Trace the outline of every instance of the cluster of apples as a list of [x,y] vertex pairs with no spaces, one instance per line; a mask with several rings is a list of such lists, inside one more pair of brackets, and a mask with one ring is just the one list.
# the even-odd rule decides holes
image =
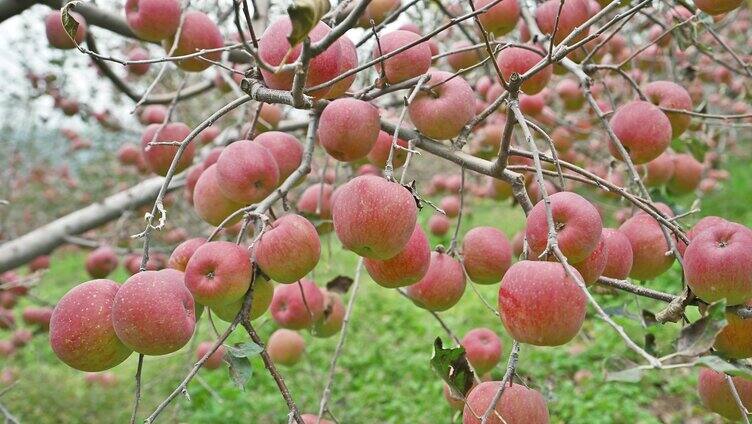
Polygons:
[[[174,56],[182,56],[194,53],[198,50],[222,48],[224,44],[224,39],[216,23],[204,13],[193,10],[186,11],[181,15],[180,1],[174,0],[128,0],[125,5],[125,15],[128,26],[140,39],[163,44],[166,52],[170,52],[174,43],[174,38],[182,19],[183,23],[179,39],[172,54]],[[54,10],[47,15],[45,22],[47,38],[51,47],[62,49],[71,49],[84,41],[87,31],[86,21],[79,13],[69,12],[79,24],[74,38],[76,43],[68,36],[63,28],[60,11]],[[176,62],[180,68],[188,72],[199,72],[208,68],[212,63],[193,57]],[[141,60],[148,59],[148,54],[143,48],[133,48],[128,55],[129,60]],[[133,75],[142,75],[148,72],[149,64],[132,64],[128,69]],[[206,58],[217,62],[221,57],[221,51],[211,51],[205,54]]]
[[[29,344],[34,336],[46,333],[49,327],[52,308],[44,306],[26,306],[20,311],[18,305],[20,300],[28,294],[29,288],[24,281],[24,277],[13,271],[8,271],[0,275],[0,330],[6,330],[11,331],[8,338],[0,339],[0,358],[7,358],[15,355],[18,350],[23,348]],[[37,258],[29,264],[31,272],[39,271],[49,266],[49,258],[45,256]],[[16,311],[20,312],[23,326],[16,319]],[[3,372],[7,370],[3,367]]]

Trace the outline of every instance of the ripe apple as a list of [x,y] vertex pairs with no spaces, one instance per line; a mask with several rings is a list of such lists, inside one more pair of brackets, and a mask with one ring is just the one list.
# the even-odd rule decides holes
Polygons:
[[[223,37],[216,23],[208,16],[202,12],[194,10],[190,10],[184,13],[182,28],[179,40],[172,56],[181,56],[191,54],[201,50],[217,49],[223,47],[224,43]],[[176,62],[177,66],[183,70],[189,72],[200,72],[210,67],[213,64],[198,57],[181,60]],[[202,56],[212,61],[221,61],[222,51],[213,51],[204,54]],[[168,37],[163,43],[165,50],[169,52],[174,42],[174,34]]]
[[[188,136],[191,131],[189,127],[182,122],[164,124],[152,124],[147,127],[141,139],[141,147],[143,156],[151,171],[162,176],[166,176],[178,150],[178,146],[168,145],[149,145],[152,141],[157,142],[181,142]],[[195,144],[191,142],[183,152],[175,168],[175,173],[179,173],[188,168],[192,163],[195,150]]]
[[[572,192],[560,192],[549,196],[550,206],[556,228],[558,245],[562,253],[566,256],[570,263],[575,263],[583,261],[595,250],[601,237],[602,227],[601,217],[597,210],[591,203],[581,196]],[[539,200],[528,215],[526,226],[526,235],[532,256],[536,258],[542,254],[547,247],[548,233],[547,215],[545,202]]]
[[180,271],[185,272],[186,267],[190,259],[198,248],[205,244],[207,239],[198,237],[200,238],[194,238],[184,241],[175,248],[169,258],[168,267]]
[[[577,335],[585,318],[587,299],[575,281],[568,277],[562,265],[554,262],[532,261],[524,260],[512,265],[502,279],[499,291],[499,310],[502,322],[512,337],[519,342],[540,346],[558,346],[567,343]],[[571,269],[574,275],[579,276],[577,270]],[[546,292],[545,296],[539,295]]]
[[[683,87],[671,81],[653,81],[646,86],[644,90],[645,95],[649,101],[659,107],[692,111],[693,109],[693,102],[687,90]],[[669,119],[672,129],[672,138],[678,137],[682,134],[689,128],[691,121],[690,115],[673,112],[664,112]]]
[[[218,368],[222,365],[223,359],[226,353],[226,348],[221,344],[207,359],[202,366],[206,369],[213,370]],[[204,341],[199,344],[196,351],[196,358],[197,362],[199,361],[210,351],[214,344],[214,342],[208,341]]]
[[320,258],[321,247],[319,237],[314,226],[306,219],[296,214],[287,214],[275,220],[256,243],[255,250],[255,260],[261,270],[272,280],[282,283],[293,283],[304,277],[313,270]]
[[365,158],[372,149],[380,132],[380,117],[378,108],[367,102],[352,98],[343,98],[335,100],[326,106],[321,114],[318,129],[318,138],[321,145],[329,155],[340,161],[347,162],[356,161]]
[[315,322],[311,332],[313,336],[323,338],[330,337],[339,332],[342,328],[345,314],[345,307],[342,300],[338,294],[333,292],[328,291],[322,288],[322,293],[325,298],[325,304],[324,312],[321,318]]
[[[652,161],[661,155],[670,144],[672,136],[671,124],[668,118],[658,107],[647,101],[635,100],[627,103],[618,108],[611,118],[610,125],[614,133],[626,150],[634,164],[642,164]],[[622,160],[620,153],[613,145],[609,143],[609,150],[614,158]]]
[[467,361],[468,360],[477,374],[482,375],[492,370],[500,362],[502,351],[502,345],[501,341],[495,332],[487,328],[476,328],[469,331],[461,340],[461,345],[465,348]]
[[275,288],[273,298],[270,306],[272,317],[281,327],[296,330],[309,328],[323,316],[325,307],[325,300],[321,291],[312,280],[305,279],[301,279],[297,284],[287,284],[279,285]]
[[270,357],[275,364],[286,366],[292,366],[299,362],[305,350],[305,340],[298,332],[283,328],[275,331],[270,337],[266,345],[266,349]]
[[280,174],[276,161],[268,149],[259,144],[246,140],[241,140],[230,144],[222,151],[216,163],[217,175],[220,189],[226,197],[238,203],[251,204],[262,200],[272,192],[279,182]]
[[423,230],[420,225],[415,225],[412,235],[402,251],[395,256],[385,260],[381,260],[366,258],[364,260],[364,265],[367,271],[376,283],[386,288],[394,288],[407,286],[418,282],[426,273],[428,269],[431,255],[429,242]]
[[193,297],[184,282],[184,274],[178,270],[166,269],[159,271],[143,271],[132,276],[117,290],[112,307],[112,322],[117,336],[128,348],[146,355],[162,355],[174,352],[183,347],[192,337],[195,327],[195,306]]
[[463,264],[469,278],[477,284],[494,284],[500,282],[504,274],[511,266],[512,256],[512,249],[504,233],[494,227],[476,227],[467,232],[462,241],[462,250]]
[[[385,168],[389,155],[390,150],[392,146],[393,135],[381,130],[373,147],[367,156],[370,163],[380,168]],[[394,169],[401,167],[405,162],[407,157],[407,153],[404,149],[395,148],[393,153],[392,164]],[[397,138],[397,145],[405,148],[409,147],[407,141]]]
[[[431,65],[431,50],[427,42],[421,42],[387,59],[381,59],[376,65],[376,70],[380,76],[383,74],[387,83],[395,84],[426,73]],[[422,37],[412,32],[401,30],[395,30],[380,36],[379,44],[374,47],[373,58],[377,59],[394,51],[401,48],[414,43]]]
[[[495,413],[490,414],[487,424],[517,423],[534,424],[549,424],[549,415],[545,399],[539,392],[519,384],[513,383],[505,389],[494,409]],[[481,418],[493,400],[500,387],[501,381],[487,381],[479,384],[471,390],[467,397],[463,412],[462,424],[481,424]]]
[[126,21],[131,30],[140,38],[149,41],[158,42],[174,35],[180,23],[181,11],[179,0],[127,0],[125,5]]
[[438,236],[442,236],[446,235],[450,228],[450,220],[446,215],[442,214],[434,214],[429,218],[428,223],[429,230],[433,235]]
[[667,188],[671,193],[681,195],[693,192],[699,185],[702,179],[703,169],[703,165],[694,158],[691,154],[681,153],[673,156],[674,170],[671,178],[667,184]]
[[116,252],[109,246],[100,246],[88,254],[85,264],[86,271],[92,278],[97,279],[105,278],[117,268],[118,264],[118,258]]
[[[698,394],[703,405],[710,410],[730,420],[738,421],[742,418],[741,413],[726,381],[724,373],[705,368],[700,370],[698,380]],[[732,377],[732,381],[745,408],[752,409],[752,381],[741,377]]]
[[276,161],[279,173],[279,182],[282,183],[299,167],[302,161],[303,151],[303,147],[294,136],[286,133],[275,131],[269,131],[256,136],[253,141],[267,148]]
[[319,183],[308,187],[301,195],[296,205],[298,211],[309,217],[318,217],[322,219],[331,219],[333,185],[325,183]]
[[[193,204],[197,213],[203,220],[212,225],[217,226],[234,212],[244,207],[244,204],[236,202],[226,197],[220,189],[220,184],[215,164],[206,169],[199,178],[194,189],[193,198]],[[232,225],[240,221],[242,215],[238,213],[238,216],[230,221],[227,225]]]
[[[126,66],[128,73],[135,76],[140,76],[145,75],[148,71],[150,67],[150,63],[139,63],[135,64],[130,64]],[[127,58],[130,61],[140,61],[149,59],[149,54],[144,48],[136,47],[129,52]]]
[[606,264],[602,272],[603,277],[619,279],[626,279],[629,275],[632,265],[633,257],[632,246],[628,237],[617,229],[603,228],[602,239],[605,245],[606,257]]
[[[279,18],[266,28],[259,42],[258,55],[267,63],[273,67],[286,63],[293,63],[298,59],[302,51],[302,44],[291,46],[287,37],[292,33],[292,24],[289,17],[285,16]],[[342,53],[341,42],[334,42],[324,52],[310,60],[305,87],[310,87],[321,84],[334,78],[339,75],[342,59]],[[262,68],[261,73],[268,87],[283,90],[291,90],[294,76],[292,71],[286,72],[272,73]],[[316,43],[326,36],[331,32],[331,28],[320,20],[308,35],[312,44]],[[315,97],[323,98],[327,96],[332,87],[328,87],[311,93]]]
[[94,372],[109,369],[124,361],[133,352],[117,336],[112,321],[114,301],[119,290],[117,283],[109,280],[98,279],[83,283],[75,287],[63,296],[54,308],[50,322],[50,344],[57,357],[71,367],[83,371]]
[[45,29],[47,38],[50,46],[59,49],[72,49],[76,47],[76,44],[81,44],[84,40],[87,30],[87,24],[85,19],[79,14],[75,12],[69,12],[70,14],[79,25],[76,31],[75,38],[76,43],[74,43],[67,34],[62,24],[61,12],[57,10],[52,10],[45,18]]
[[629,239],[633,254],[633,262],[629,277],[640,280],[650,280],[662,274],[672,266],[675,256],[666,254],[670,249],[658,222],[648,214],[643,213],[635,215],[626,221],[619,227],[619,231]]
[[[505,80],[508,81],[513,73],[517,73],[521,76],[543,60],[543,56],[537,51],[519,47],[507,47],[499,53],[496,60],[498,65]],[[552,67],[549,65],[538,71],[533,75],[522,83],[521,90],[528,95],[534,95],[541,92],[548,83],[552,75]]]
[[[478,18],[486,31],[492,33],[497,37],[503,36],[513,30],[519,20],[521,13],[519,5],[517,0],[502,0],[489,8],[486,12],[479,15]],[[491,0],[480,0],[475,3],[475,9],[477,10],[485,7],[493,1]]]
[[[268,310],[271,303],[274,292],[274,285],[262,277],[257,274],[253,284],[253,297],[248,316],[251,321],[263,315]],[[212,313],[225,322],[232,322],[241,310],[244,302],[244,297],[233,302],[226,304],[210,306]]]
[[441,140],[453,138],[459,134],[463,128],[475,115],[475,96],[471,87],[464,78],[442,71],[431,71],[431,77],[427,83],[432,92],[420,91],[408,106],[408,110],[411,121],[420,132],[428,137]]
[[231,242],[221,241],[211,241],[198,247],[187,263],[185,271],[185,285],[190,291],[197,303],[209,306],[229,304],[242,298],[249,288],[252,269],[247,250],[243,247]]
[[382,260],[396,256],[405,246],[413,233],[417,217],[417,206],[411,192],[400,185],[380,177],[368,175],[356,177],[342,187],[332,207],[332,216],[335,231],[339,239],[346,248],[363,257]]
[[465,275],[460,262],[444,252],[432,252],[428,270],[421,280],[406,289],[408,297],[419,307],[432,311],[444,311],[449,309],[459,301],[464,293],[466,282]]
[[711,227],[694,236],[685,252],[684,259],[684,271],[687,283],[697,297],[709,303],[725,298],[728,305],[736,305],[744,303],[752,297],[752,231],[742,225],[733,223],[722,223]]
[[593,285],[601,275],[602,275],[607,263],[608,255],[607,247],[602,237],[596,248],[587,258],[580,262],[572,264],[572,265],[581,275],[586,285]]

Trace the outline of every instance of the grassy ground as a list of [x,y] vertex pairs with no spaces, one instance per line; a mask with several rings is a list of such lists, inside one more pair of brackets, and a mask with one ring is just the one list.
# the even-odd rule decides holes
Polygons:
[[[394,291],[378,287],[364,271],[344,352],[339,361],[330,409],[341,423],[442,423],[458,421],[441,396],[442,384],[429,368],[433,340],[438,336],[448,339],[436,320]],[[517,373],[547,397],[553,423],[651,423],[720,422],[701,408],[695,390],[696,369],[650,372],[637,384],[605,382],[605,371],[624,369],[637,359],[606,324],[590,314],[579,336],[565,347],[553,348],[523,346]],[[119,382],[112,389],[86,385],[83,374],[66,367],[53,356],[45,337],[37,337],[28,347],[0,365],[19,368],[22,379],[0,401],[25,423],[127,422],[131,407],[136,354],[114,370]],[[214,422],[285,423],[286,406],[258,357],[253,359],[254,374],[243,392],[232,385],[226,370],[202,371],[189,387],[190,401],[182,396],[162,414],[161,422]],[[304,412],[316,411],[337,337],[320,340],[304,334],[308,344],[304,362],[282,370],[295,400]],[[644,327],[638,317],[642,309],[659,310],[660,304],[622,294],[617,295],[601,290],[597,298],[638,343],[644,343],[647,333],[654,335],[657,355],[670,352],[679,330],[678,326]],[[145,359],[141,416],[153,409],[183,377],[194,358],[188,347],[169,356]],[[441,315],[460,337],[473,327],[484,326],[500,332],[504,342],[504,360],[492,374],[500,379],[511,344],[498,318],[485,307],[469,287],[460,303]],[[746,199],[752,171],[739,165],[731,172],[737,184],[703,202],[703,214],[719,214],[752,225]],[[42,284],[33,291],[38,297],[51,301],[58,299],[72,286],[87,279],[83,267],[83,254],[57,255]],[[518,210],[489,200],[473,203],[463,222],[463,231],[476,225],[492,225],[504,230],[510,237],[522,226],[523,217]],[[315,279],[320,285],[337,275],[353,275],[357,257],[340,249],[335,237],[328,239]],[[658,289],[678,292],[680,282],[677,268],[649,285]],[[498,287],[476,286],[480,295],[495,306]],[[256,321],[263,339],[274,330],[274,324],[265,316]],[[212,338],[206,319],[199,322],[199,341]],[[237,330],[230,342],[246,341],[245,334]],[[125,272],[120,269],[113,279],[124,282]],[[424,209],[420,217],[425,223],[431,212]],[[448,243],[448,239],[433,239],[433,244]]]

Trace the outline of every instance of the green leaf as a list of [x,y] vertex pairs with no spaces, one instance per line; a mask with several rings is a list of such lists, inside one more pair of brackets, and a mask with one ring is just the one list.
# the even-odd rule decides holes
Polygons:
[[70,9],[74,9],[77,4],[81,3],[81,1],[71,1],[64,6],[61,10],[61,15],[62,25],[66,33],[71,40],[77,45],[75,38],[79,24],[70,13]]
[[245,385],[252,375],[252,368],[249,359],[245,357],[236,357],[232,355],[226,355],[225,358],[229,364],[229,373],[232,380],[239,389],[244,390]]
[[725,299],[712,304],[708,307],[706,315],[688,326],[684,327],[681,331],[677,344],[677,355],[690,357],[699,355],[709,350],[713,345],[716,337],[727,324],[725,317]]
[[263,348],[254,342],[248,341],[249,342],[235,344],[234,346],[225,345],[226,349],[230,356],[237,358],[249,358],[259,354],[263,351]]
[[729,375],[741,377],[748,379],[752,379],[752,369],[741,364],[736,364],[714,355],[708,355],[700,358],[697,362],[698,365],[704,365],[716,371],[723,372]]
[[613,381],[633,383],[639,382],[643,376],[644,370],[640,368],[631,368],[625,370],[613,372],[608,372],[606,375],[606,381]]
[[304,40],[321,19],[330,9],[330,4],[328,0],[295,0],[287,9],[292,25],[292,29],[288,39],[291,46],[295,46]]
[[465,397],[472,387],[474,380],[474,375],[466,358],[465,349],[461,346],[454,348],[444,348],[441,338],[437,337],[434,343],[434,350],[430,362],[432,369],[457,393]]

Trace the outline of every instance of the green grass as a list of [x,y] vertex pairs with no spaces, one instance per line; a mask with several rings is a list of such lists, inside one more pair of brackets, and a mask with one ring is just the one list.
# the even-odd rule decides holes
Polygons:
[[[380,288],[363,273],[346,344],[338,363],[330,409],[341,423],[450,423],[455,416],[441,396],[442,384],[428,366],[435,337],[449,340],[437,321],[393,290]],[[720,422],[701,408],[695,390],[696,369],[650,372],[637,384],[605,382],[605,371],[625,369],[639,360],[604,322],[590,314],[578,338],[559,348],[522,347],[517,374],[547,397],[553,423],[657,423]],[[136,354],[113,370],[119,381],[113,388],[86,385],[83,374],[65,366],[54,357],[45,338],[40,336],[13,358],[3,360],[0,366],[17,368],[22,378],[0,401],[25,423],[74,423],[127,422],[132,407]],[[212,388],[211,392],[195,380],[189,385],[190,401],[181,396],[162,414],[160,422],[211,422],[286,423],[287,408],[259,357],[252,359],[254,373],[243,392],[233,386],[226,369],[198,372],[201,379]],[[316,412],[338,336],[319,340],[306,333],[307,353],[301,364],[281,370],[298,405],[305,412]],[[643,327],[638,318],[641,309],[660,310],[660,303],[599,290],[597,298],[641,345],[648,333],[654,334],[656,354],[670,353],[680,328],[676,325]],[[141,417],[148,413],[176,386],[194,360],[189,347],[169,356],[147,358],[144,365]],[[485,307],[469,287],[459,305],[440,315],[459,337],[472,328],[482,326],[497,330],[504,340],[503,362],[492,373],[494,378],[501,378],[511,343],[498,318]],[[70,288],[86,279],[82,253],[56,254],[52,268],[33,292],[39,298],[54,302]],[[750,225],[750,215],[746,201],[752,169],[737,165],[732,172],[736,186],[727,185],[725,192],[705,199],[703,214],[717,213]],[[474,202],[463,220],[463,232],[476,225],[493,225],[512,236],[524,223],[519,209],[489,201]],[[338,275],[353,276],[358,258],[342,250],[334,236],[325,240],[322,260],[313,277],[321,285]],[[678,269],[674,269],[649,285],[655,288],[678,293],[680,281]],[[479,293],[492,305],[496,305],[497,286],[477,286]],[[275,328],[266,315],[255,322],[264,340]],[[213,336],[205,318],[200,322],[197,340],[209,340]],[[244,342],[248,337],[239,329],[230,337],[230,342]],[[431,243],[448,245],[449,238],[433,238]],[[122,269],[113,278],[121,283],[126,277]],[[432,211],[424,209],[420,217],[424,224]]]

